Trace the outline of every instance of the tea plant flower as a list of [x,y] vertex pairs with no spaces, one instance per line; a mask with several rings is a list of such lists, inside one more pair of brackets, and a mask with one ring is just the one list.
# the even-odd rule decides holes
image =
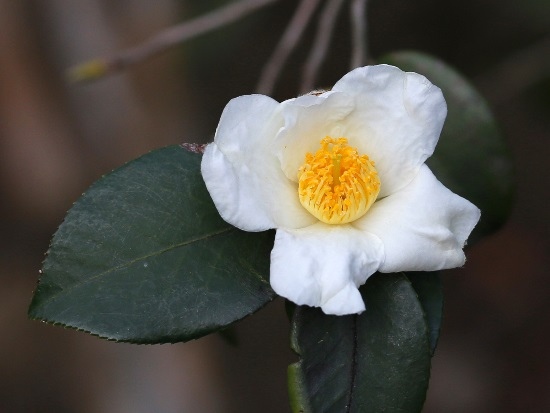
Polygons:
[[355,69],[338,81],[330,91],[315,92],[279,103],[264,95],[241,96],[230,101],[223,112],[213,142],[206,147],[201,166],[202,174],[208,190],[222,218],[231,224],[245,231],[277,230],[271,257],[270,282],[275,292],[297,304],[321,307],[325,313],[340,315],[363,312],[365,306],[358,289],[374,272],[429,271],[463,266],[465,259],[463,249],[467,238],[480,217],[480,211],[468,201],[450,191],[438,181],[424,162],[434,152],[447,112],[446,104],[440,89],[418,74],[404,72],[394,66],[378,65]]

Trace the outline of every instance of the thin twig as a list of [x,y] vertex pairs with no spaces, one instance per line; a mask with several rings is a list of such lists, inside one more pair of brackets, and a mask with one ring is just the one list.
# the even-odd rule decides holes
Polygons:
[[239,19],[254,11],[278,0],[242,0],[233,3],[191,20],[172,27],[154,36],[144,43],[126,50],[111,58],[95,59],[77,66],[69,71],[70,78],[74,81],[81,81],[92,80],[124,69],[131,65],[139,63],[172,47],[197,36],[222,27]]
[[367,18],[366,14],[367,4],[367,0],[352,0],[350,10],[352,26],[352,48],[351,69],[365,65],[368,59],[366,22]]
[[283,66],[290,54],[296,46],[301,36],[319,3],[320,0],[302,0],[298,7],[269,60],[264,67],[258,84],[256,89],[260,93],[268,95],[272,93],[274,86]]
[[318,25],[316,35],[313,46],[308,57],[304,67],[302,78],[301,92],[306,93],[314,88],[320,66],[325,58],[339,12],[345,0],[331,0],[326,3],[323,9]]

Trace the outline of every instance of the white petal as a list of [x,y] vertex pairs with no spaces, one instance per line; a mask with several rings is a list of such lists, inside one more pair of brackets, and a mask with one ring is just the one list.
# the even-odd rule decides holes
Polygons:
[[306,152],[315,153],[320,147],[320,141],[327,136],[338,137],[342,136],[343,124],[347,116],[353,109],[353,98],[342,93],[327,92],[319,96],[306,95],[283,102],[280,107],[281,114],[284,118],[284,126],[278,133],[276,143],[276,151],[281,163],[281,167],[289,179],[297,181],[298,169],[304,164]]
[[270,98],[260,95],[238,97],[230,101],[224,110],[218,126],[213,144],[207,146],[201,164],[201,171],[208,190],[222,218],[236,227],[249,231],[260,231],[277,227],[300,228],[311,224],[316,221],[301,205],[298,198],[296,184],[288,179],[281,170],[279,162],[272,150],[272,143],[281,124],[276,115],[277,102]]
[[365,283],[366,279],[378,269],[384,255],[381,242],[376,237],[358,230],[349,225],[330,225],[318,223],[309,227],[298,230],[277,230],[274,248],[271,254],[271,285],[276,293],[298,304],[321,307],[326,314],[340,315],[358,313],[366,309],[357,287]]
[[462,249],[470,233],[479,220],[480,212],[477,207],[465,199],[453,193],[439,182],[425,164],[414,180],[402,190],[376,202],[366,215],[353,223],[354,226],[377,236],[384,245],[385,261],[380,268],[380,272],[417,271],[430,271],[457,267],[464,264],[465,257]]
[[214,141],[220,149],[230,161],[242,162],[246,155],[260,151],[265,152],[272,143],[278,130],[282,125],[282,118],[275,116],[279,103],[272,98],[262,95],[247,95],[232,99],[225,107],[222,114],[215,134]]
[[356,146],[361,154],[367,154],[375,163],[381,182],[380,198],[391,194],[407,185],[416,175],[420,167],[433,152],[438,140],[447,112],[446,104],[440,89],[429,82],[425,77],[415,73],[406,73],[395,67],[386,65],[361,67],[352,71],[335,84],[333,91],[346,93],[353,96],[355,108],[346,119],[346,129],[344,133],[352,146]]

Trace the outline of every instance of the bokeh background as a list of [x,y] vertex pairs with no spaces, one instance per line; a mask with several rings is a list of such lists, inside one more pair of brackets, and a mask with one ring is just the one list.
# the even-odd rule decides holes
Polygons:
[[[27,320],[26,313],[49,240],[67,210],[89,184],[112,169],[152,149],[182,142],[205,142],[211,140],[222,109],[231,97],[253,92],[263,66],[298,2],[283,0],[232,25],[196,39],[161,56],[116,75],[91,84],[69,85],[64,73],[71,65],[135,45],[162,29],[228,2],[211,0],[68,0],[0,0],[0,413],[56,412],[109,413],[143,412],[178,413],[289,412],[286,391],[286,366],[296,358],[288,348],[288,324],[280,298],[235,327],[239,345],[234,347],[215,335],[185,344],[154,346],[138,346],[108,342],[84,334]],[[488,100],[510,146],[517,172],[517,199],[509,222],[498,232],[471,247],[465,268],[444,272],[446,303],[443,330],[435,358],[425,413],[550,412],[550,295],[549,270],[550,49],[550,3],[546,0],[447,0],[371,0],[369,7],[369,45],[374,58],[394,50],[413,49],[437,55],[471,78]],[[332,84],[349,69],[349,18],[347,10],[342,13],[327,61],[323,66],[320,86]],[[313,24],[287,66],[273,96],[282,100],[296,95],[301,68],[314,32]]]

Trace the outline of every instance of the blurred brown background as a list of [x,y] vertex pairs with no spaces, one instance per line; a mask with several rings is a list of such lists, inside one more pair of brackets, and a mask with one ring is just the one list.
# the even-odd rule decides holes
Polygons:
[[[288,324],[280,299],[236,327],[240,345],[233,348],[217,336],[179,345],[137,346],[107,342],[85,334],[26,320],[26,313],[49,240],[67,210],[88,185],[103,174],[149,150],[171,143],[210,141],[224,105],[231,97],[253,92],[261,69],[294,9],[295,1],[282,1],[231,26],[199,38],[160,57],[93,84],[67,85],[63,72],[72,65],[94,57],[107,55],[140,42],[159,30],[218,6],[224,1],[176,0],[71,0],[0,0],[0,412],[166,413],[287,412],[286,366],[295,359],[288,347]],[[439,56],[470,77],[488,99],[511,147],[517,170],[518,197],[509,223],[499,232],[469,249],[466,268],[445,272],[446,306],[442,335],[435,359],[425,412],[550,412],[550,353],[547,349],[550,323],[548,161],[550,157],[550,3],[546,0],[471,0],[442,2],[433,0],[371,0],[369,8],[369,36],[373,57],[392,51],[412,48]],[[322,84],[331,84],[348,70],[349,54],[348,10],[342,13],[333,46],[322,72]],[[283,100],[296,95],[299,70],[311,43],[313,26],[286,68],[274,96]]]

